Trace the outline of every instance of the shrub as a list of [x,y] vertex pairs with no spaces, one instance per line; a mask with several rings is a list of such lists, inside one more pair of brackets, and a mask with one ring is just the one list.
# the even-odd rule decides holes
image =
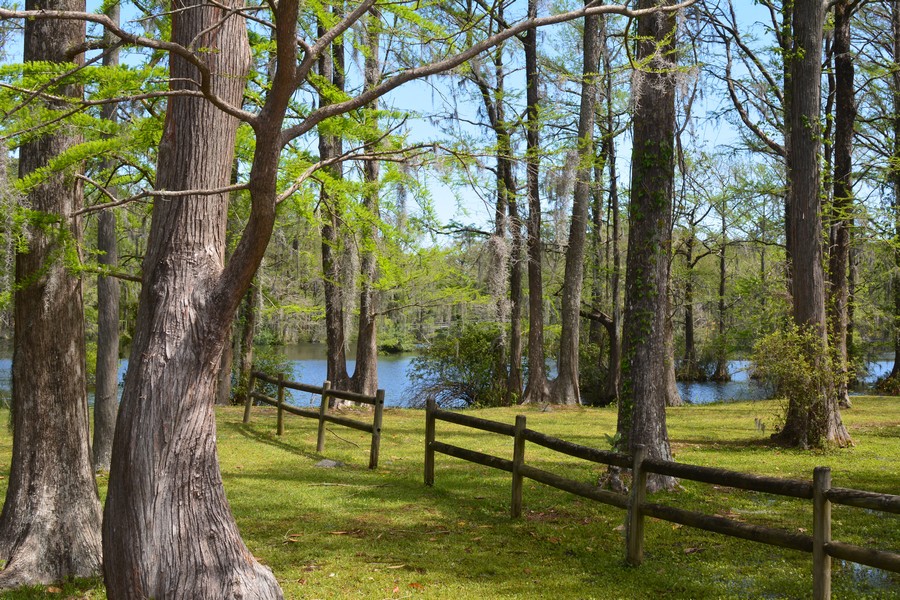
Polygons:
[[496,406],[502,403],[503,390],[497,384],[496,358],[498,354],[497,344],[501,337],[501,327],[495,323],[471,323],[461,326],[455,326],[438,333],[429,344],[423,347],[419,356],[413,359],[410,365],[410,405],[423,407],[428,399],[432,398],[442,407]]
[[778,431],[783,428],[789,407],[793,406],[808,418],[805,435],[807,446],[820,446],[825,435],[826,424],[823,417],[827,412],[820,406],[830,395],[835,394],[840,382],[841,375],[833,354],[823,342],[821,336],[812,328],[793,327],[787,330],[774,332],[761,338],[755,345],[752,358],[754,374],[773,389],[774,395],[787,401],[779,418]]

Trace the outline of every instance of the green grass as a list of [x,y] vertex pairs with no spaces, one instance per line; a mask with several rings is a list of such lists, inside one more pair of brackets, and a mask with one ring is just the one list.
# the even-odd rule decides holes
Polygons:
[[[524,519],[509,519],[510,475],[438,454],[434,488],[422,486],[424,416],[421,411],[387,410],[379,469],[368,471],[368,438],[362,433],[330,425],[324,456],[346,464],[333,470],[313,466],[323,457],[315,453],[316,422],[287,415],[285,436],[276,437],[274,409],[255,408],[250,426],[242,425],[240,409],[221,409],[217,429],[225,488],[245,540],[253,553],[275,571],[287,598],[659,598],[802,598],[811,597],[811,555],[733,539],[650,519],[646,524],[645,563],[636,569],[624,566],[623,512],[525,480]],[[834,485],[900,495],[900,399],[860,396],[843,416],[856,444],[853,448],[806,452],[775,449],[766,442],[778,406],[771,401],[669,409],[669,431],[677,461],[760,474],[810,479],[814,466],[831,465]],[[808,531],[811,527],[811,503],[683,481],[683,490],[655,496],[653,500],[755,523]],[[512,423],[516,414],[527,414],[529,428],[600,448],[615,428],[615,408],[578,408],[550,410],[519,407],[471,411],[481,417]],[[834,506],[834,539],[900,552],[900,517]],[[900,598],[900,576],[834,561],[833,598]],[[511,458],[512,439],[438,422],[438,440]],[[586,482],[596,482],[604,468],[528,445],[526,462]],[[39,589],[7,595],[11,598],[104,598],[98,581],[74,582],[58,593]],[[0,432],[0,462],[9,464],[9,433]],[[770,423],[766,434],[755,427],[756,417]]]

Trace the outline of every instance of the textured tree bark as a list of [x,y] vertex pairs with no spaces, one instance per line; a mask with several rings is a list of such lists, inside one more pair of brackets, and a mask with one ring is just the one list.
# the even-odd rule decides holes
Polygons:
[[[522,403],[540,403],[546,401],[549,395],[549,389],[546,373],[543,327],[543,299],[540,190],[539,186],[540,148],[539,79],[537,57],[537,28],[527,30],[524,44],[526,67],[526,179],[528,202],[528,215],[526,226],[529,325],[528,338],[528,377]],[[537,13],[537,0],[528,0],[528,18],[534,18]]]
[[[69,173],[57,173],[27,193],[27,207],[50,220],[46,224],[28,224],[28,250],[16,253],[12,385],[13,452],[6,498],[0,518],[0,557],[5,563],[0,575],[0,588],[51,583],[73,576],[84,577],[99,573],[101,562],[100,529],[101,508],[92,466],[88,409],[86,394],[82,282],[66,270],[62,259],[68,245],[81,238],[81,222],[64,217],[83,206],[82,185]],[[36,20],[25,22],[24,61],[72,62],[69,51],[85,41],[85,25],[77,21]],[[30,174],[80,141],[79,135],[63,126],[58,131],[26,142],[19,149],[19,177]],[[25,9],[84,11],[83,0],[38,1],[29,0]],[[55,94],[81,99],[83,92],[79,85],[63,84],[50,89]],[[83,54],[74,59],[83,63]]]
[[558,375],[552,390],[552,402],[560,404],[580,404],[579,373],[579,346],[586,235],[593,166],[593,133],[597,95],[597,75],[599,67],[599,17],[585,17],[583,45],[583,70],[577,143],[579,157],[572,208],[572,215],[567,248],[560,321],[562,326],[558,364]]
[[[108,276],[99,276],[97,285],[98,329],[93,442],[92,446],[94,470],[109,471],[116,416],[118,409],[119,310],[120,292],[118,279]],[[99,263],[114,269],[118,262],[116,226],[116,212],[112,209],[101,212],[98,221],[98,249],[101,253]],[[111,67],[119,64],[119,48],[113,48],[104,56],[103,65]],[[101,110],[101,115],[104,119],[115,121],[116,104],[107,104]],[[119,4],[114,4],[107,9],[107,14],[115,23],[119,23]],[[104,164],[104,170],[113,170],[114,164],[108,159]],[[106,33],[105,39],[112,42],[112,36]]]
[[[377,323],[376,300],[374,285],[377,275],[376,245],[377,241],[377,229],[375,224],[379,218],[379,191],[380,165],[377,160],[366,160],[363,165],[364,180],[366,184],[363,200],[363,205],[370,220],[362,231],[361,284],[359,303],[359,314],[355,369],[351,381],[351,387],[355,391],[369,395],[374,395],[378,387],[377,358]],[[367,18],[366,27],[366,37],[369,50],[366,56],[364,67],[365,86],[368,90],[379,84],[380,74],[379,52],[381,31],[380,14],[373,10]],[[376,143],[369,143],[366,147],[368,153],[377,151]],[[377,110],[378,106],[377,100],[368,106],[372,111]]]
[[[791,158],[789,174],[790,194],[790,224],[792,244],[793,316],[796,326],[812,328],[820,338],[822,345],[827,345],[821,211],[819,196],[821,178],[819,159],[821,129],[819,125],[821,64],[824,6],[816,0],[796,0],[793,7],[793,32],[794,46],[791,62],[790,146]],[[841,445],[850,443],[849,435],[843,425],[837,403],[836,390],[821,389],[821,401],[805,406],[792,399],[789,403],[784,428],[773,438],[784,445],[805,447],[817,442],[820,435],[824,440]]]
[[836,108],[835,117],[834,160],[834,182],[830,233],[831,241],[829,256],[829,293],[828,312],[831,340],[837,355],[842,376],[837,393],[839,405],[849,407],[847,338],[849,285],[847,274],[850,250],[850,232],[853,216],[852,163],[853,129],[857,111],[854,96],[854,68],[851,47],[851,26],[852,10],[847,0],[841,0],[835,4],[834,43]]
[[[228,195],[191,195],[154,203],[139,306],[139,314],[117,426],[103,529],[105,583],[109,599],[160,598],[281,598],[281,591],[270,570],[258,564],[242,541],[223,490],[217,455],[214,404],[215,385],[227,327],[261,259],[274,222],[274,188],[282,105],[263,108],[273,119],[258,125],[250,191],[253,207],[247,227],[226,269],[224,263]],[[169,190],[211,189],[227,185],[232,167],[237,121],[202,98],[172,97],[168,102],[157,172],[157,188]],[[198,48],[196,57],[210,67],[212,91],[231,106],[241,105],[250,59],[246,24],[240,13],[229,12],[235,5],[186,0],[172,16],[172,41]],[[172,89],[196,89],[200,73],[184,59],[173,54],[169,57]],[[287,2],[276,7],[276,21],[292,41],[295,37],[296,4]]]
[[[648,67],[636,74],[634,110],[631,200],[629,204],[629,235],[626,271],[625,308],[623,335],[622,378],[618,416],[618,430],[622,438],[621,447],[630,451],[638,444],[646,445],[650,457],[671,460],[672,456],[667,435],[665,409],[667,377],[666,368],[667,291],[668,285],[674,170],[675,91],[675,16],[659,14],[641,18],[638,22],[638,61],[648,61]],[[671,477],[651,476],[648,480],[648,489],[672,487],[675,481]],[[655,0],[640,0],[640,9],[658,5]]]

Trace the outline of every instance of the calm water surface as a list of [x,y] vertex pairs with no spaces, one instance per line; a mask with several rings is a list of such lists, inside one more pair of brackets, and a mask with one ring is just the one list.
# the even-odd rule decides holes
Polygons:
[[[733,381],[722,383],[708,382],[698,383],[678,382],[678,388],[684,401],[689,404],[705,404],[716,402],[765,399],[770,392],[767,388],[749,377],[749,361],[730,361],[729,366]],[[380,356],[378,365],[379,387],[385,389],[386,406],[403,407],[409,404],[409,385],[408,368],[415,355],[410,354]],[[291,379],[313,385],[321,385],[326,378],[326,365],[324,347],[319,344],[299,344],[283,347],[281,351],[290,363],[292,370]],[[892,360],[877,360],[868,363],[869,374],[863,379],[864,383],[872,383],[876,378],[889,372],[893,364]],[[10,387],[11,358],[0,358],[0,393],[8,395]],[[318,405],[318,398],[301,392],[292,392],[289,402],[299,405]],[[119,368],[120,390],[127,366],[127,359],[122,359]],[[348,360],[348,370],[352,376],[355,361]]]

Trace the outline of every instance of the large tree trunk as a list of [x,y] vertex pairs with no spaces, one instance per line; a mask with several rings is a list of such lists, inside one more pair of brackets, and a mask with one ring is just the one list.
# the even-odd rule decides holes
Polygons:
[[[796,0],[793,8],[794,46],[791,62],[790,146],[791,158],[789,174],[790,192],[790,225],[792,245],[793,316],[796,326],[812,329],[820,338],[823,346],[827,345],[821,209],[819,196],[821,176],[819,165],[820,133],[819,123],[821,63],[824,8],[819,0]],[[790,399],[784,427],[774,438],[782,444],[805,447],[822,439],[842,445],[851,442],[841,420],[835,389],[820,389],[821,401],[805,406],[795,399]]]
[[[665,409],[667,376],[666,369],[667,299],[674,171],[675,89],[676,68],[674,51],[676,16],[659,14],[640,18],[638,24],[638,64],[649,61],[649,69],[638,72],[633,92],[636,106],[634,111],[631,201],[629,205],[629,234],[626,275],[622,378],[618,417],[618,430],[622,438],[621,448],[632,452],[638,443],[646,446],[650,457],[671,460],[672,456],[667,435]],[[651,476],[647,487],[657,489],[674,485],[670,477]],[[653,0],[641,0],[639,8],[648,8],[658,4]]]
[[[109,471],[116,415],[118,411],[119,316],[120,291],[118,279],[111,276],[99,276],[97,285],[98,327],[95,398],[94,405],[93,458],[94,470]],[[101,253],[99,263],[114,269],[118,262],[116,224],[116,213],[112,208],[101,213],[98,220],[98,249]],[[119,64],[119,48],[111,48],[103,59],[104,66],[112,67]],[[107,104],[101,110],[101,115],[104,119],[115,121],[116,104]],[[107,10],[107,14],[115,23],[119,23],[119,4],[112,4]],[[103,166],[105,170],[111,171],[116,167],[112,160],[105,160]],[[107,32],[104,39],[109,43],[114,38]]]
[[[270,570],[258,564],[242,541],[225,495],[218,465],[214,405],[215,384],[227,327],[260,261],[274,221],[274,186],[282,105],[263,109],[273,119],[257,124],[257,143],[251,175],[252,212],[245,232],[226,270],[224,263],[228,194],[190,195],[154,203],[135,337],[117,426],[104,521],[104,569],[107,594],[111,600],[141,598],[281,598],[281,591]],[[237,121],[202,98],[172,97],[168,102],[157,172],[157,188],[167,190],[215,189],[228,184],[233,159]],[[212,91],[231,106],[241,105],[250,59],[245,18],[225,11],[233,7],[188,0],[173,17],[172,40],[199,48],[196,58],[210,66]],[[174,52],[169,58],[173,89],[195,89],[199,71]],[[279,4],[277,21],[290,41],[295,38],[296,4]]]
[[[528,206],[528,218],[526,223],[529,325],[528,340],[528,379],[523,397],[523,403],[540,403],[548,400],[549,390],[546,374],[543,328],[543,301],[541,227],[541,210],[539,180],[540,156],[539,131],[540,127],[537,49],[537,28],[527,30],[524,44],[526,67],[526,167]],[[537,0],[528,0],[528,18],[534,18],[537,13]]]
[[562,294],[561,319],[562,326],[558,365],[558,375],[553,387],[552,401],[561,404],[580,404],[579,373],[579,347],[586,234],[593,167],[593,133],[597,95],[597,75],[599,67],[599,18],[595,16],[585,17],[583,45],[583,69],[577,144],[579,160],[576,177]]
[[847,276],[850,250],[850,229],[853,217],[852,162],[853,128],[856,116],[856,107],[854,97],[854,66],[851,52],[850,27],[852,11],[847,0],[841,0],[835,5],[834,44],[836,106],[834,148],[834,188],[830,233],[829,272],[830,283],[828,308],[831,339],[838,359],[841,376],[838,392],[838,402],[845,407],[849,407],[847,338],[849,285]]
[[[368,160],[363,163],[363,172],[366,185],[363,197],[363,206],[366,212],[367,224],[363,226],[362,236],[361,265],[360,269],[361,283],[355,369],[351,381],[351,387],[355,391],[369,395],[374,395],[378,388],[377,357],[377,324],[376,301],[374,285],[377,275],[377,259],[376,255],[377,233],[376,223],[380,220],[379,207],[379,189],[380,165],[377,160]],[[367,18],[366,32],[368,47],[364,68],[365,83],[367,90],[375,87],[380,80],[379,39],[381,29],[380,14],[374,10]],[[377,152],[377,145],[369,142],[366,146],[367,153]],[[379,107],[376,101],[368,106],[373,112]],[[377,117],[371,117],[373,124],[377,126]]]
[[[15,316],[12,379],[13,451],[6,498],[0,521],[0,557],[5,567],[0,572],[0,588],[49,583],[72,577],[94,576],[101,567],[100,503],[92,467],[88,406],[86,396],[84,322],[81,280],[67,271],[62,261],[69,235],[77,241],[81,235],[81,221],[63,218],[82,207],[82,189],[71,173],[57,173],[27,193],[28,208],[52,219],[51,224],[27,224],[28,248],[16,254],[14,312]],[[85,41],[85,23],[71,20],[25,20],[24,61],[72,62],[70,51]],[[42,167],[81,140],[65,125],[55,132],[26,142],[19,149],[19,177],[23,177]],[[84,11],[84,1],[66,0],[39,3],[29,0],[25,9]],[[82,98],[82,87],[73,83],[52,88],[54,95]],[[83,54],[73,60],[82,63]]]

